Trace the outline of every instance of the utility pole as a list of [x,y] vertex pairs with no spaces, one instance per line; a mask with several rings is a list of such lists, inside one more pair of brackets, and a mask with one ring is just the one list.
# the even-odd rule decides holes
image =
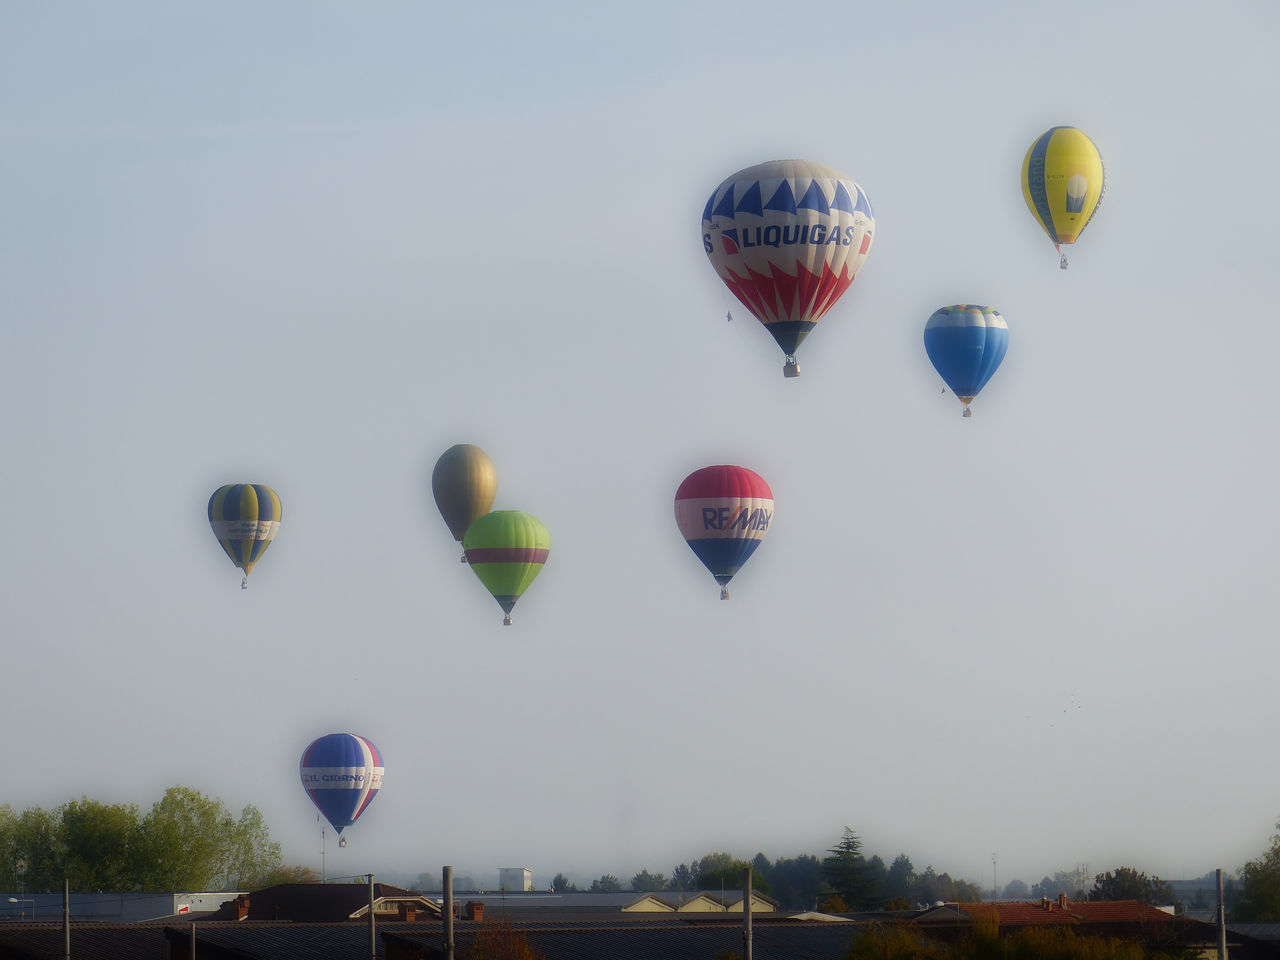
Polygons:
[[997,867],[998,857],[997,853],[993,852],[991,858],[993,869],[993,899],[999,898],[999,889],[997,875]]
[[752,867],[748,865],[742,869],[744,897],[743,904],[744,926],[743,934],[744,942],[744,960],[752,960],[753,941],[752,920]]
[[1225,919],[1225,908],[1223,874],[1222,869],[1218,868],[1216,872],[1217,900],[1217,915],[1216,919],[1217,929],[1217,954],[1218,960],[1227,960],[1227,949]]
[[64,953],[65,960],[70,960],[71,956],[70,939],[70,917],[69,894],[69,878],[64,878],[63,917]]
[[445,865],[443,869],[443,888],[444,892],[443,927],[445,960],[454,960],[453,893],[453,873],[451,865]]
[[370,873],[368,876],[369,918],[370,952],[370,960],[376,960],[377,956],[377,947],[375,927],[375,918],[374,907],[375,903],[374,890],[374,874]]

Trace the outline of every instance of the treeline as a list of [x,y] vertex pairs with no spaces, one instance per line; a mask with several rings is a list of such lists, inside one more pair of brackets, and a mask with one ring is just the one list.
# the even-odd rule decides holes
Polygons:
[[[720,851],[674,867],[669,875],[642,870],[625,883],[615,876],[607,874],[590,883],[589,892],[647,892],[740,891],[745,867],[752,867],[752,888],[777,900],[782,909],[839,912],[875,909],[905,909],[923,903],[939,901],[982,901],[982,894],[977,885],[935,871],[931,865],[918,874],[908,855],[900,853],[888,864],[878,855],[864,857],[859,836],[847,827],[840,839],[823,858],[808,854],[771,860],[759,852],[749,862]],[[561,892],[579,889],[562,874],[556,874],[551,889]]]
[[220,800],[209,798],[190,788],[174,786],[143,815],[136,805],[105,804],[85,798],[52,809],[32,808],[17,813],[8,805],[0,805],[0,889],[34,892],[59,892],[66,878],[74,890],[112,892],[253,889],[273,883],[312,878],[309,868],[284,868],[279,845],[271,840],[259,810],[247,805],[236,819]]

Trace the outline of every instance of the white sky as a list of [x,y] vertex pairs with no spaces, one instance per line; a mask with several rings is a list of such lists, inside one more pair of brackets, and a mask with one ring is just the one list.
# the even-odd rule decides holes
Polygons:
[[[7,778],[0,802],[51,807],[78,796],[148,806],[175,783],[261,809],[288,862],[319,865],[319,834],[296,765],[311,738],[342,729],[368,736],[386,753],[387,783],[327,872],[496,874],[498,866],[529,865],[537,878],[662,871],[711,851],[821,854],[850,824],[873,852],[989,884],[994,851],[1001,884],[1076,867],[1131,866],[1172,879],[1237,867],[1263,850],[1280,810],[1276,689],[1274,361],[1280,344],[1263,286],[1277,271],[1273,205],[1280,8],[1272,3],[777,3],[509,4],[149,2],[5,4],[0,10],[0,493],[9,504],[0,585],[4,630],[0,724],[28,775]],[[800,349],[803,377],[785,381],[773,339],[729,298],[701,251],[699,214],[720,179],[755,162],[794,155],[839,167],[863,185],[877,213],[876,245],[854,287]],[[464,440],[484,447],[499,467],[498,507],[531,511],[552,531],[551,560],[503,628],[499,609],[464,565],[430,499],[429,470],[444,448]],[[776,523],[726,601],[675,530],[670,499],[688,471],[722,461],[752,466],[773,486]],[[1084,128],[1108,162],[1108,195],[1065,271],[1020,198],[1018,167],[1031,140],[1059,122]],[[920,335],[932,310],[958,301],[994,305],[1010,324],[1010,353],[966,421],[929,366]],[[246,590],[207,528],[205,502],[222,482],[269,482],[284,498],[284,527]]]

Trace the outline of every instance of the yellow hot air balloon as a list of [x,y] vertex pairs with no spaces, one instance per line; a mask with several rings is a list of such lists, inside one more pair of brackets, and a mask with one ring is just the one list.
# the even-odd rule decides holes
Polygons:
[[214,492],[209,501],[207,511],[210,524],[217,539],[233,563],[244,572],[241,587],[247,588],[249,574],[274,538],[279,528],[282,515],[281,501],[275,491],[265,484],[226,484]]
[[[455,540],[462,543],[466,530],[475,520],[491,511],[497,489],[497,475],[493,462],[483,450],[476,445],[464,443],[452,446],[437,460],[432,475],[432,492],[439,511]],[[464,552],[461,562],[467,562]]]
[[1030,147],[1023,161],[1021,174],[1024,199],[1032,214],[1059,251],[1061,269],[1068,269],[1068,260],[1061,250],[1062,244],[1074,244],[1101,205],[1105,189],[1105,168],[1099,152],[1089,137],[1075,127],[1055,126],[1039,137]]

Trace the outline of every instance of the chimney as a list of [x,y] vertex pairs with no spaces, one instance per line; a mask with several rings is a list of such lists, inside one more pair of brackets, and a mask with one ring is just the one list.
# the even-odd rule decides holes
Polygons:
[[237,921],[243,921],[248,917],[250,902],[248,894],[237,897],[234,902]]
[[484,907],[483,901],[473,901],[466,902],[465,909],[465,919],[481,922],[483,921]]
[[1067,905],[1067,897],[1065,893],[1059,893],[1058,904],[1061,909],[1065,910]]
[[412,903],[401,903],[399,909],[399,920],[407,922],[416,922],[416,905]]
[[1049,901],[1047,897],[1042,897],[1042,908],[1047,911],[1050,909],[1050,905]]

